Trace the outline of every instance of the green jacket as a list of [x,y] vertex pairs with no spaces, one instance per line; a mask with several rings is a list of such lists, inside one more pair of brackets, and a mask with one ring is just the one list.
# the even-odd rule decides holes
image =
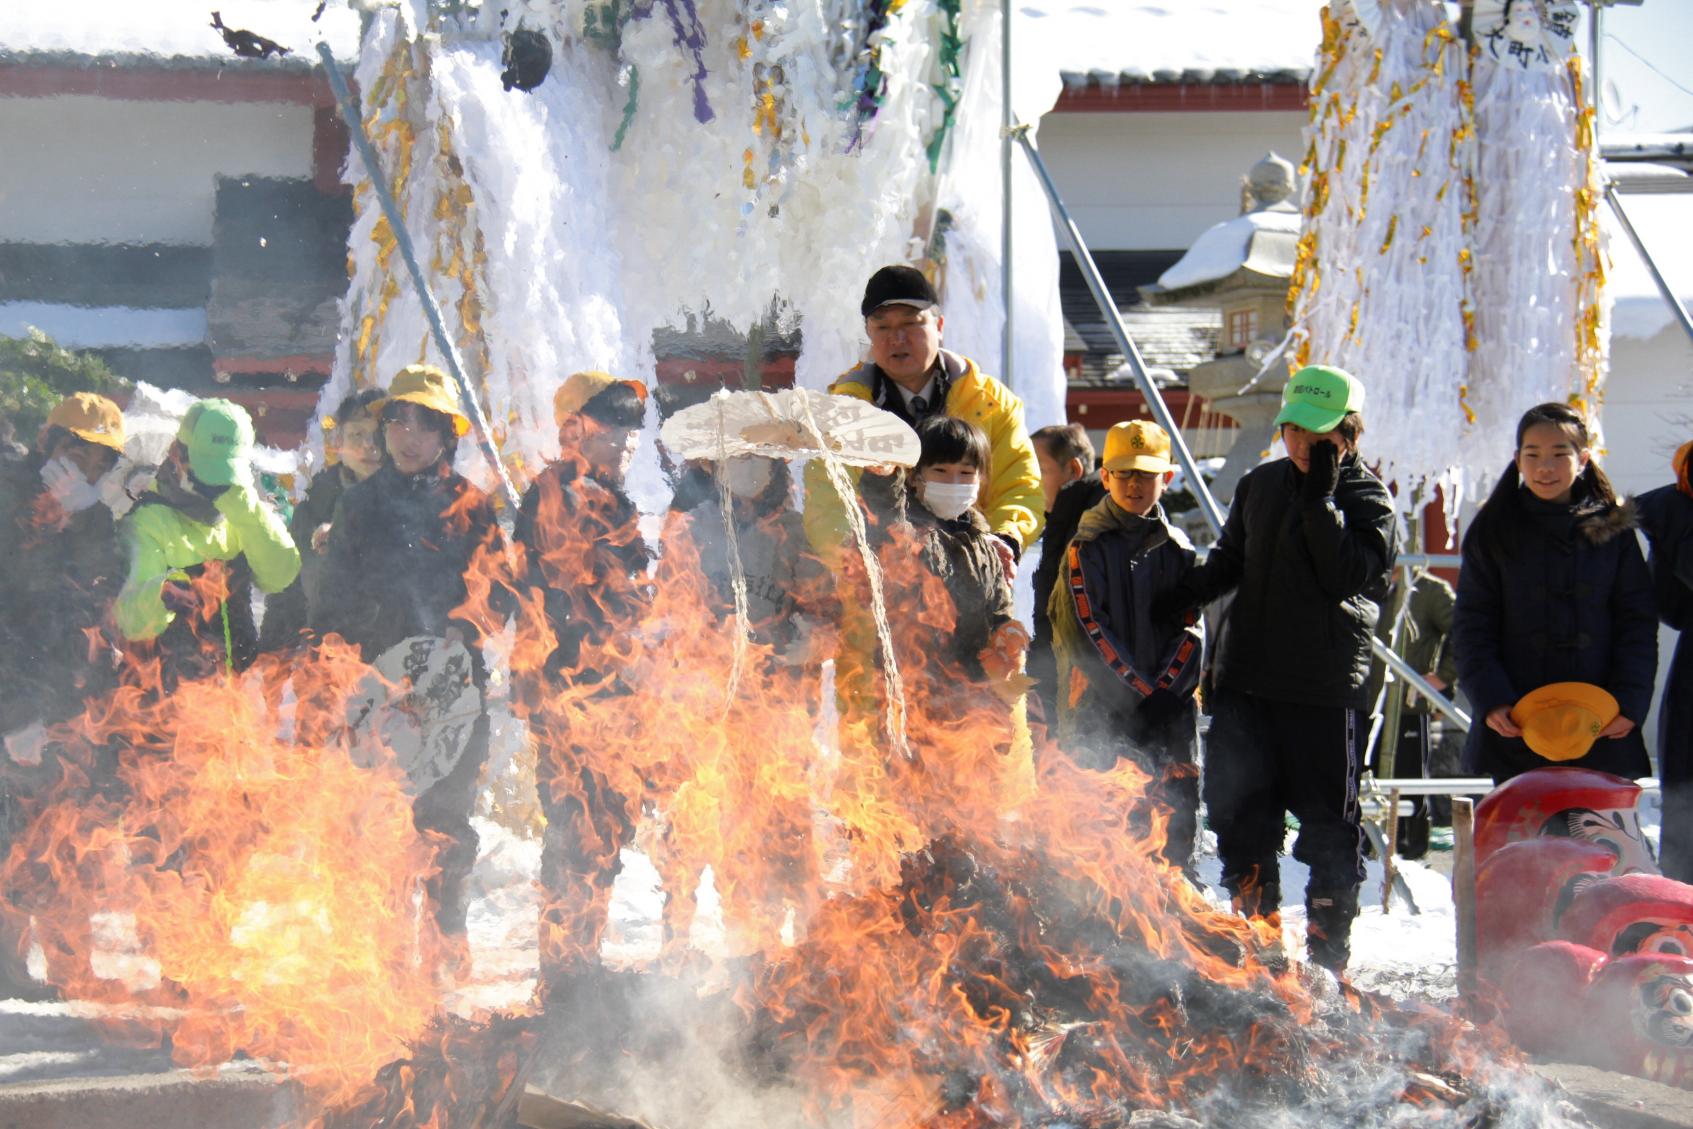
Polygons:
[[[1451,635],[1456,596],[1450,584],[1426,570],[1418,569],[1413,573],[1413,582],[1399,637],[1399,652],[1413,669],[1422,675],[1435,674],[1449,688],[1457,681],[1457,666]],[[1403,579],[1396,577],[1390,592],[1388,605],[1377,628],[1377,634],[1385,642],[1390,642],[1394,623],[1404,603]],[[1410,694],[1408,686],[1401,682],[1399,686],[1408,695],[1404,706],[1416,712],[1428,712],[1431,706],[1420,694]],[[1385,665],[1377,658],[1371,672],[1370,699],[1373,703],[1384,679]]]
[[202,523],[150,494],[124,522],[124,540],[128,553],[128,576],[114,607],[115,620],[124,637],[132,641],[152,640],[163,634],[177,618],[160,597],[166,581],[185,579],[190,571],[210,561],[234,562],[243,558],[255,582],[264,592],[280,592],[293,582],[300,569],[300,554],[280,517],[249,485],[239,484],[220,493],[214,504],[220,519],[213,524]]

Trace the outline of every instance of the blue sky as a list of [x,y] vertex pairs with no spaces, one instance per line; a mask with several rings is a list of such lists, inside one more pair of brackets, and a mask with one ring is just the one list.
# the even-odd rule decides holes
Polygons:
[[[1603,19],[1604,42],[1601,49],[1602,79],[1606,88],[1605,116],[1602,131],[1635,132],[1667,131],[1693,127],[1693,39],[1693,0],[1646,0],[1640,7],[1622,6],[1606,9]],[[1581,49],[1587,49],[1584,33]]]

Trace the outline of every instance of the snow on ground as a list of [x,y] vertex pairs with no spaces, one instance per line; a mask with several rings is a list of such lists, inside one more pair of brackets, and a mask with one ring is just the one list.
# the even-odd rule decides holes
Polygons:
[[278,41],[298,55],[307,53],[318,38],[326,38],[340,59],[356,58],[359,35],[359,13],[343,2],[327,5],[315,23],[311,17],[315,5],[291,0],[221,0],[213,5],[194,0],[76,0],[8,0],[0,27],[0,54],[61,53],[94,56],[145,54],[161,58],[232,59],[231,52],[209,20],[212,9],[218,9],[226,27],[253,31]]
[[1086,81],[1090,77],[1110,86],[1122,81],[1168,80],[1188,74],[1232,73],[1265,75],[1309,73],[1322,34],[1318,13],[1325,0],[1254,0],[1249,4],[1220,0],[1183,0],[1179,3],[1126,0],[1027,0],[1018,7],[1018,20],[1049,25],[1048,38],[1066,82]]

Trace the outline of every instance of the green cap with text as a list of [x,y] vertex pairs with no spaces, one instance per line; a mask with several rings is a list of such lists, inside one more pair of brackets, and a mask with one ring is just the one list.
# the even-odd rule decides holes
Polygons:
[[210,486],[227,486],[245,478],[255,437],[251,418],[243,407],[224,399],[207,399],[193,403],[183,417],[177,436],[186,448],[190,470],[197,479]]
[[1282,406],[1274,422],[1277,428],[1289,422],[1313,433],[1325,433],[1334,429],[1349,412],[1362,410],[1364,402],[1364,385],[1352,375],[1336,367],[1312,364],[1295,372],[1283,390]]

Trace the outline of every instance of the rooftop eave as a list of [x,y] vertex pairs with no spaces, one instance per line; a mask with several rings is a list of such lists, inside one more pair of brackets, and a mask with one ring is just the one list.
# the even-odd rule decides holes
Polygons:
[[1111,82],[1100,81],[1097,75],[1064,74],[1065,85],[1052,112],[1061,113],[1185,112],[1274,112],[1303,113],[1306,109],[1307,90],[1303,76],[1285,74],[1219,79],[1211,72],[1190,72],[1161,81],[1126,80],[1123,75]]

